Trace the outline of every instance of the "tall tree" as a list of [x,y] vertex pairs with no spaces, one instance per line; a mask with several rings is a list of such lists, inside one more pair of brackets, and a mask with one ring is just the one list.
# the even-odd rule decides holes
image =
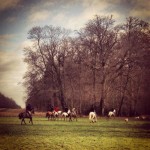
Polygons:
[[[99,81],[101,85],[100,90],[100,111],[102,115],[103,113],[103,112],[105,104],[105,89],[106,79],[109,73],[109,70],[110,64],[109,60],[113,52],[115,45],[117,42],[117,40],[118,30],[115,29],[113,25],[114,21],[112,18],[112,16],[110,17],[105,17],[95,16],[95,18],[87,23],[85,28],[83,30],[81,34],[80,32],[81,37],[80,37],[83,42],[84,47],[87,49],[89,55],[88,56],[88,64],[90,67],[92,71],[93,75],[93,91],[95,91],[95,87],[96,79],[95,75],[97,70],[99,73],[98,81]],[[95,98],[95,94],[93,97]]]
[[[64,50],[67,49],[66,44],[68,35],[68,31],[59,27],[47,26],[43,26],[45,27],[33,27],[28,33],[28,38],[32,40],[33,42],[33,46],[31,47],[25,48],[25,60],[28,64],[30,68],[28,71],[30,75],[31,70],[35,75],[38,81],[42,80],[43,84],[43,90],[48,91],[55,91],[53,92],[54,96],[57,92],[58,93],[60,98],[61,104],[64,109],[65,106],[63,80],[63,76],[61,70],[63,70],[63,66],[64,62],[65,52]],[[30,80],[33,76],[29,76]]]
[[[139,64],[140,61],[141,63],[141,54],[144,54],[144,52],[147,48],[147,35],[145,34],[147,30],[148,26],[149,25],[145,22],[137,18],[130,17],[128,18],[127,19],[126,24],[123,25],[122,30],[123,28],[123,33],[120,34],[120,41],[121,39],[120,48],[120,54],[118,63],[117,74],[119,73],[120,82],[118,81],[120,84],[121,92],[120,98],[121,97],[119,106],[118,115],[121,115],[121,111],[124,103],[125,97],[127,100],[128,90],[134,87],[132,85],[131,87],[131,82],[137,78],[134,78],[140,74],[136,72],[136,70],[141,71]],[[136,88],[136,93],[139,92],[139,87],[137,90]],[[135,101],[134,106],[135,108],[136,103]],[[133,93],[131,94],[130,92],[130,95],[133,95]]]

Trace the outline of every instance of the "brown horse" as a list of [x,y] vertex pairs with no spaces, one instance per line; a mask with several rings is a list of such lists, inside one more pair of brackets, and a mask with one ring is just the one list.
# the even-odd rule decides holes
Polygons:
[[30,121],[33,126],[32,114],[34,114],[34,109],[30,110],[32,111],[25,112],[27,111],[19,113],[18,117],[19,117],[20,120],[21,118],[21,126],[24,121],[24,125],[25,123],[26,125],[25,118],[27,118],[29,119],[29,123],[30,123]]
[[48,111],[46,114],[46,118],[48,118],[48,120],[52,119],[50,120],[55,120],[57,116],[55,115],[55,111],[50,112],[52,111]]

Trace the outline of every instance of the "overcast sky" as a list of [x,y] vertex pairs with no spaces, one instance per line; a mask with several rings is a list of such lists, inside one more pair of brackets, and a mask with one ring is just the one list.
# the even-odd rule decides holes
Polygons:
[[64,27],[68,29],[77,30],[84,26],[86,22],[90,19],[92,19],[94,15],[107,16],[113,15],[114,19],[116,19],[117,23],[121,23],[125,21],[126,17],[133,16],[137,17],[149,22],[150,20],[150,0],[0,0],[0,91],[8,97],[13,98],[21,107],[25,106],[24,102],[26,94],[25,95],[25,90],[22,85],[23,80],[23,76],[26,71],[26,65],[23,61],[23,48],[29,45],[30,43],[27,39],[27,34],[30,29],[34,26],[41,26],[48,25],[59,26]]

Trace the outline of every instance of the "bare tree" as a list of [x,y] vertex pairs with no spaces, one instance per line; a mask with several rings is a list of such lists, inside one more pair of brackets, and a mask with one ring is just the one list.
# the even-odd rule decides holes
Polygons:
[[[135,70],[142,70],[139,68],[139,64],[138,62],[140,61],[141,53],[143,53],[143,50],[147,49],[147,42],[142,41],[145,39],[146,40],[145,34],[144,36],[146,29],[147,31],[148,24],[145,22],[136,18],[130,17],[126,19],[128,20],[127,21],[126,23],[123,27],[122,26],[123,32],[120,36],[121,43],[120,44],[120,56],[118,57],[119,59],[117,64],[117,68],[116,72],[119,78],[120,78],[120,82],[118,79],[118,83],[120,83],[120,90],[121,94],[120,97],[121,97],[118,111],[118,115],[121,115],[121,112],[124,102],[126,96],[127,98],[128,92],[129,94],[128,89],[131,89],[131,82],[137,78],[134,77],[138,75],[139,74],[135,74]],[[135,93],[139,92],[139,88],[138,88]],[[135,101],[134,106],[135,108],[136,102],[136,101]],[[132,88],[134,87],[133,85]]]
[[[67,49],[66,44],[68,35],[68,31],[59,27],[46,26],[42,27],[34,27],[30,30],[27,37],[33,41],[33,46],[31,47],[25,48],[25,60],[31,68],[27,71],[30,72],[35,70],[35,72],[38,81],[41,80],[43,81],[43,90],[53,91],[54,94],[58,92],[61,102],[61,104],[63,108],[65,107],[64,92],[63,78],[63,74],[61,70],[63,70],[63,67],[65,55],[65,49]],[[29,77],[32,78],[32,76]]]
[[100,110],[101,114],[103,114],[105,103],[105,89],[106,79],[109,73],[110,62],[109,60],[113,52],[115,45],[117,42],[118,29],[116,31],[113,25],[114,21],[112,18],[112,16],[110,17],[105,17],[95,16],[95,18],[87,23],[85,28],[84,28],[80,34],[81,35],[80,37],[83,42],[84,47],[87,49],[88,57],[88,59],[87,66],[88,64],[91,69],[93,74],[93,97],[95,100],[95,90],[96,78],[96,74],[97,70],[99,72],[99,76],[97,80],[99,81],[101,85],[100,90]]
[[86,114],[88,113],[91,105],[95,103],[99,110],[100,114],[104,114],[105,110],[115,107],[118,111],[118,115],[122,115],[126,111],[130,115],[135,113],[140,110],[143,112],[148,112],[148,99],[149,95],[147,89],[149,89],[149,83],[148,79],[149,75],[149,34],[150,36],[149,28],[149,24],[139,19],[131,17],[127,18],[127,22],[123,25],[114,26],[114,21],[112,17],[102,17],[96,15],[94,18],[88,21],[84,28],[78,31],[77,36],[69,37],[69,31],[58,27],[49,26],[39,27],[34,27],[28,32],[28,37],[33,43],[31,47],[25,47],[25,61],[28,65],[28,70],[24,76],[25,80],[24,84],[26,86],[28,95],[27,100],[28,102],[32,101],[38,109],[43,109],[51,98],[52,102],[55,98],[55,102],[59,98],[62,108],[66,106],[78,108],[79,112]]

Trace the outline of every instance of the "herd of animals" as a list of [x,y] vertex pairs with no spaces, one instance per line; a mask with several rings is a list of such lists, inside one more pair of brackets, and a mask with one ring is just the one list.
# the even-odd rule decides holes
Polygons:
[[[66,112],[58,111],[52,110],[54,111],[47,111],[46,114],[46,118],[48,118],[48,120],[58,120],[60,119],[65,121],[67,120],[71,121],[76,120],[77,122],[77,112],[75,108],[74,107],[71,111],[70,109]],[[21,126],[23,123],[26,124],[25,119],[27,118],[29,119],[29,123],[32,123],[33,125],[32,114],[34,114],[34,109],[29,110],[31,111],[27,111],[19,113],[19,115],[18,116],[21,121]],[[95,123],[93,122],[97,122],[97,116],[95,111],[91,111],[89,114],[89,121]],[[111,116],[115,117],[116,112],[115,108],[112,112],[111,110],[108,114],[108,117],[113,117]]]
[[64,120],[68,120],[66,119],[69,118],[69,121],[76,120],[77,122],[77,113],[75,108],[73,108],[71,112],[70,108],[67,112],[57,111],[55,111],[55,110],[51,112],[52,111],[48,111],[46,114],[46,116],[48,119],[48,120],[52,119],[50,120],[55,120],[60,118]]
[[[59,110],[57,112],[55,109],[51,111],[47,111],[46,114],[46,118],[47,116],[48,120],[58,120],[60,119],[65,121],[67,120],[71,121],[76,120],[77,122],[77,116],[78,118],[77,112],[75,108],[71,109],[73,110],[67,109],[67,111],[63,112]],[[23,123],[26,124],[25,119],[27,118],[29,119],[29,123],[33,124],[32,115],[33,113],[34,115],[34,108],[29,105],[26,107],[26,111],[19,113],[19,115],[18,116],[21,121],[21,126]],[[97,122],[97,115],[95,111],[96,110],[93,110],[89,112],[89,121],[95,123],[93,122]],[[109,111],[107,116],[108,118],[115,117],[116,115],[116,110],[114,109],[113,111]],[[150,120],[150,116],[146,117],[147,116],[139,116],[135,117],[135,119],[139,119],[146,120],[146,119]],[[124,121],[127,122],[130,120],[127,118],[125,118]]]

